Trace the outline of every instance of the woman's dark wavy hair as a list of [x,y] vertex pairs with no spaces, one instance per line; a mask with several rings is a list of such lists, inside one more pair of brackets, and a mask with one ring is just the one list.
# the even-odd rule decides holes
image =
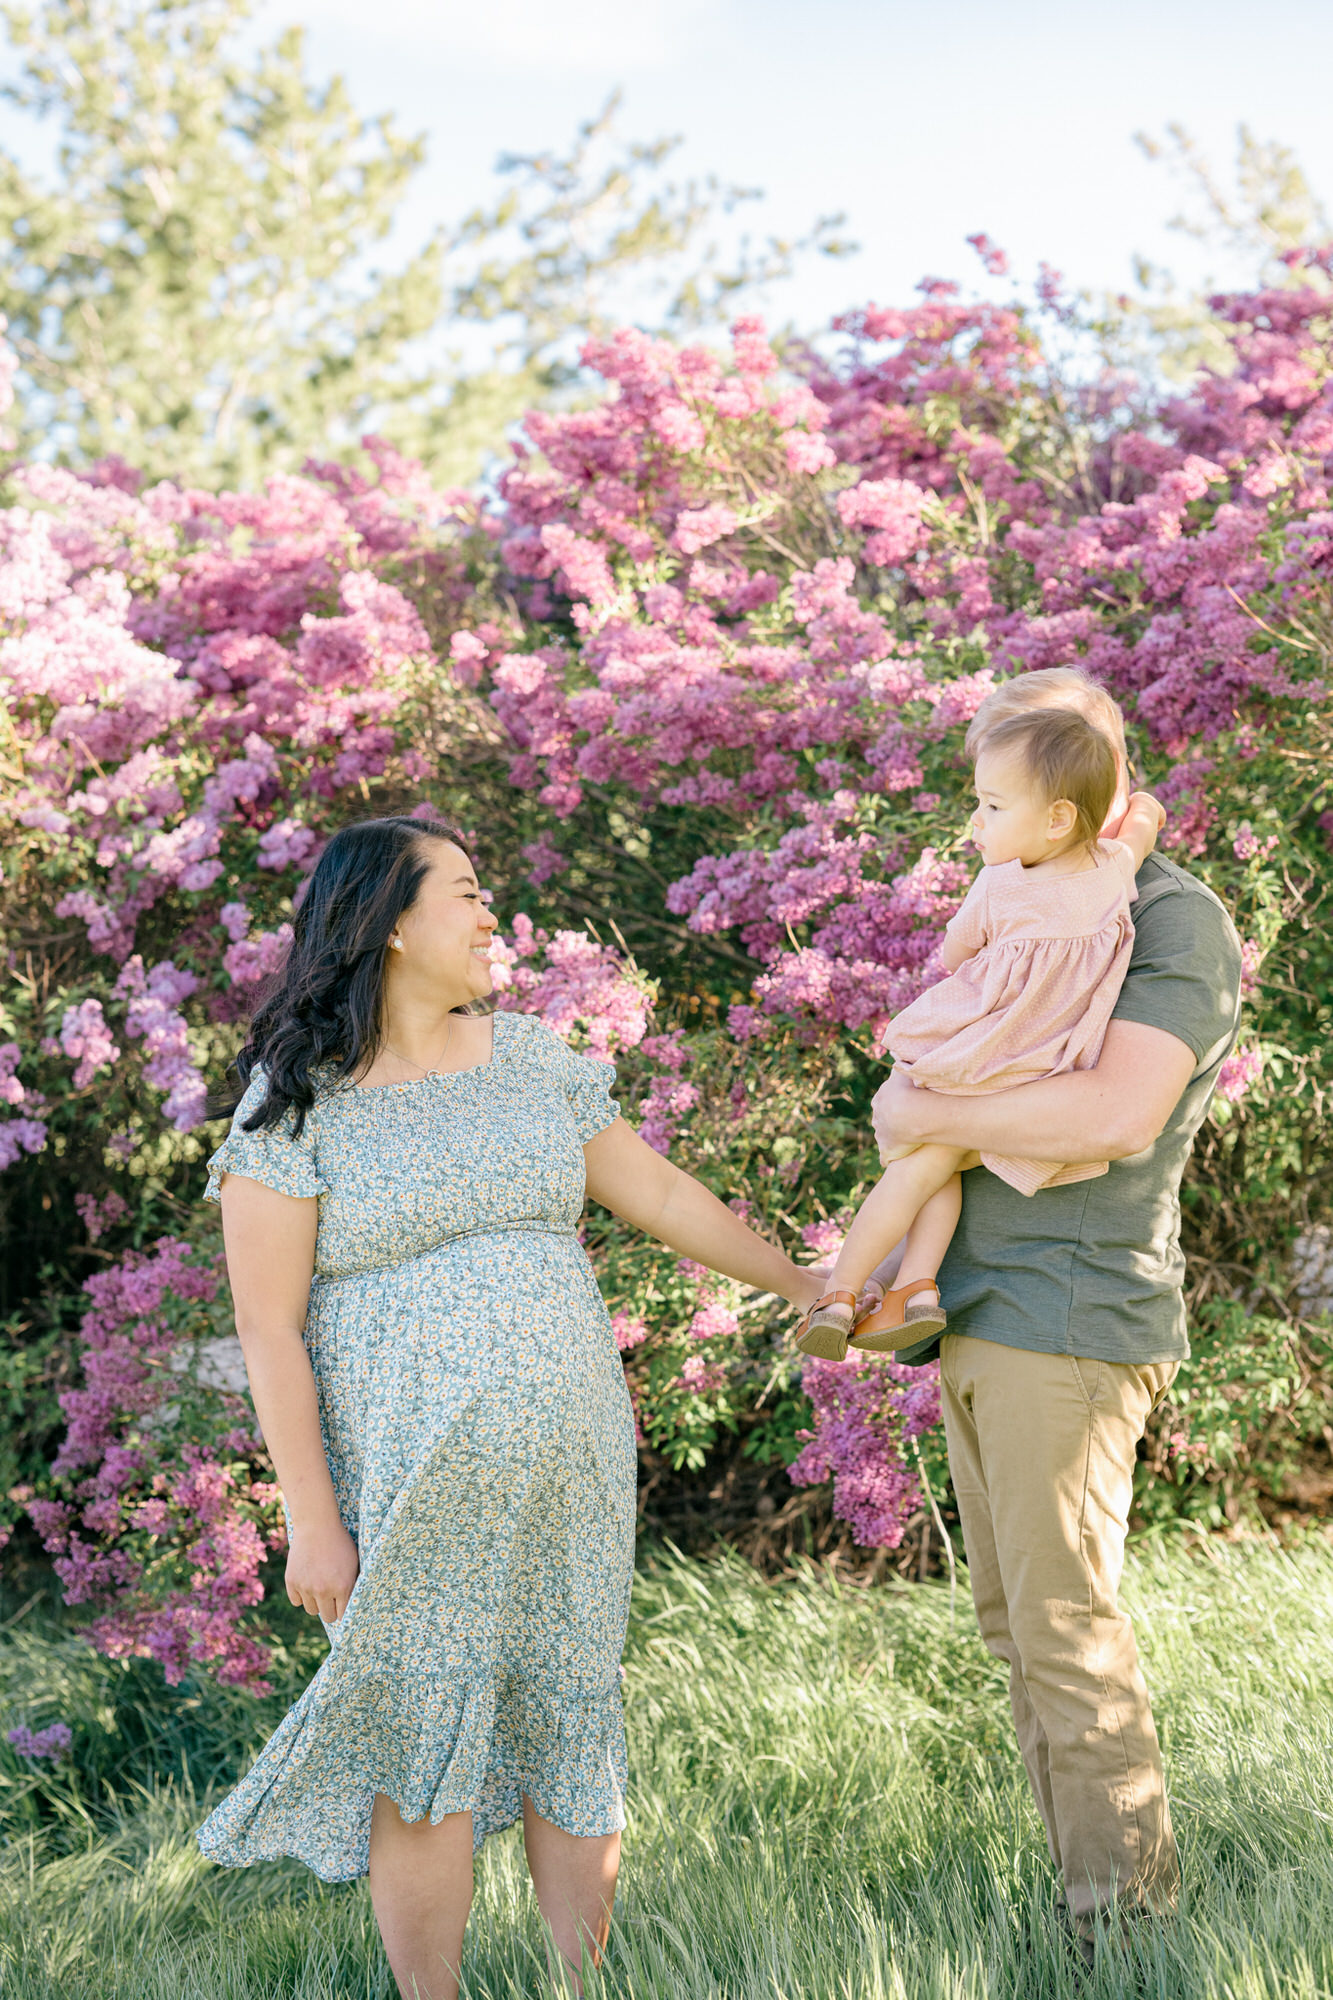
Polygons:
[[355,822],[334,833],[315,867],[293,924],[293,944],[278,982],[256,1010],[249,1037],[235,1061],[242,1087],[224,1094],[209,1109],[214,1117],[235,1110],[256,1066],[262,1063],[268,1083],[264,1102],[245,1122],[245,1130],[269,1129],[294,1110],[293,1133],[299,1137],[316,1094],[315,1072],[326,1086],[330,1071],[338,1083],[352,1080],[379,1047],[382,1033],[385,966],[390,938],[403,915],[412,907],[430,863],[427,842],[449,842],[468,852],[460,831],[441,821],[392,816]]

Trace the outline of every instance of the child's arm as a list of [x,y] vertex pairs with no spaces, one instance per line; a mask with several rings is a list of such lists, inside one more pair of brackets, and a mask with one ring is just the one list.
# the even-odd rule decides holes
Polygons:
[[961,965],[975,955],[980,946],[964,942],[961,938],[953,937],[946,932],[938,948],[939,957],[949,973],[957,971]]
[[1131,848],[1137,870],[1155,846],[1158,834],[1166,819],[1165,810],[1157,799],[1146,792],[1136,791],[1131,796],[1127,810],[1114,836]]
[[949,973],[953,973],[987,943],[987,871],[983,868],[974,880],[962,905],[947,925],[938,947],[939,957]]

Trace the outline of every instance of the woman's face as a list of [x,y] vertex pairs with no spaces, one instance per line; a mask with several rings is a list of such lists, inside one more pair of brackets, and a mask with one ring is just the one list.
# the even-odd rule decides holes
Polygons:
[[428,866],[412,907],[402,914],[395,935],[402,948],[389,950],[389,972],[396,981],[409,982],[413,993],[430,994],[453,1008],[491,993],[490,943],[498,921],[484,903],[471,861],[454,843],[430,838],[423,847]]

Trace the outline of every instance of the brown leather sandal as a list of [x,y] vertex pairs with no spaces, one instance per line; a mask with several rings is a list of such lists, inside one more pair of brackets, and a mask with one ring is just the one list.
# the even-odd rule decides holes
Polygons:
[[[845,1356],[857,1303],[856,1294],[844,1289],[833,1289],[820,1296],[798,1323],[794,1338],[796,1346],[804,1353],[816,1357],[841,1361]],[[834,1304],[844,1304],[847,1309],[846,1317],[828,1310]]]
[[[885,1294],[882,1303],[857,1316],[848,1344],[859,1351],[887,1352],[910,1345],[930,1332],[943,1330],[947,1325],[947,1315],[939,1302],[938,1287],[931,1280],[920,1280]],[[933,1302],[922,1300],[914,1305],[907,1302],[927,1292],[933,1295]]]

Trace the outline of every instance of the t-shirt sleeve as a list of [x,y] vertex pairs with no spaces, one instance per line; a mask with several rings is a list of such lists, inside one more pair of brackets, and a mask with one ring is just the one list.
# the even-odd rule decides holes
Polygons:
[[275,1126],[253,1132],[244,1130],[244,1122],[255,1114],[264,1099],[268,1083],[261,1066],[256,1066],[243,1099],[234,1112],[228,1137],[208,1161],[208,1179],[204,1199],[219,1201],[222,1178],[226,1174],[256,1180],[278,1192],[295,1197],[317,1197],[328,1190],[316,1167],[314,1122],[308,1113],[300,1139],[292,1137],[294,1115],[291,1111]]
[[1241,960],[1239,940],[1228,915],[1212,897],[1201,892],[1179,891],[1145,899],[1135,918],[1135,937],[1130,966],[1111,1017],[1165,1030],[1190,1048],[1200,1068],[1219,1060],[1234,1039],[1239,1021]]
[[988,942],[988,900],[986,890],[986,871],[983,867],[974,881],[961,907],[946,925],[945,935],[968,954],[979,950]]

